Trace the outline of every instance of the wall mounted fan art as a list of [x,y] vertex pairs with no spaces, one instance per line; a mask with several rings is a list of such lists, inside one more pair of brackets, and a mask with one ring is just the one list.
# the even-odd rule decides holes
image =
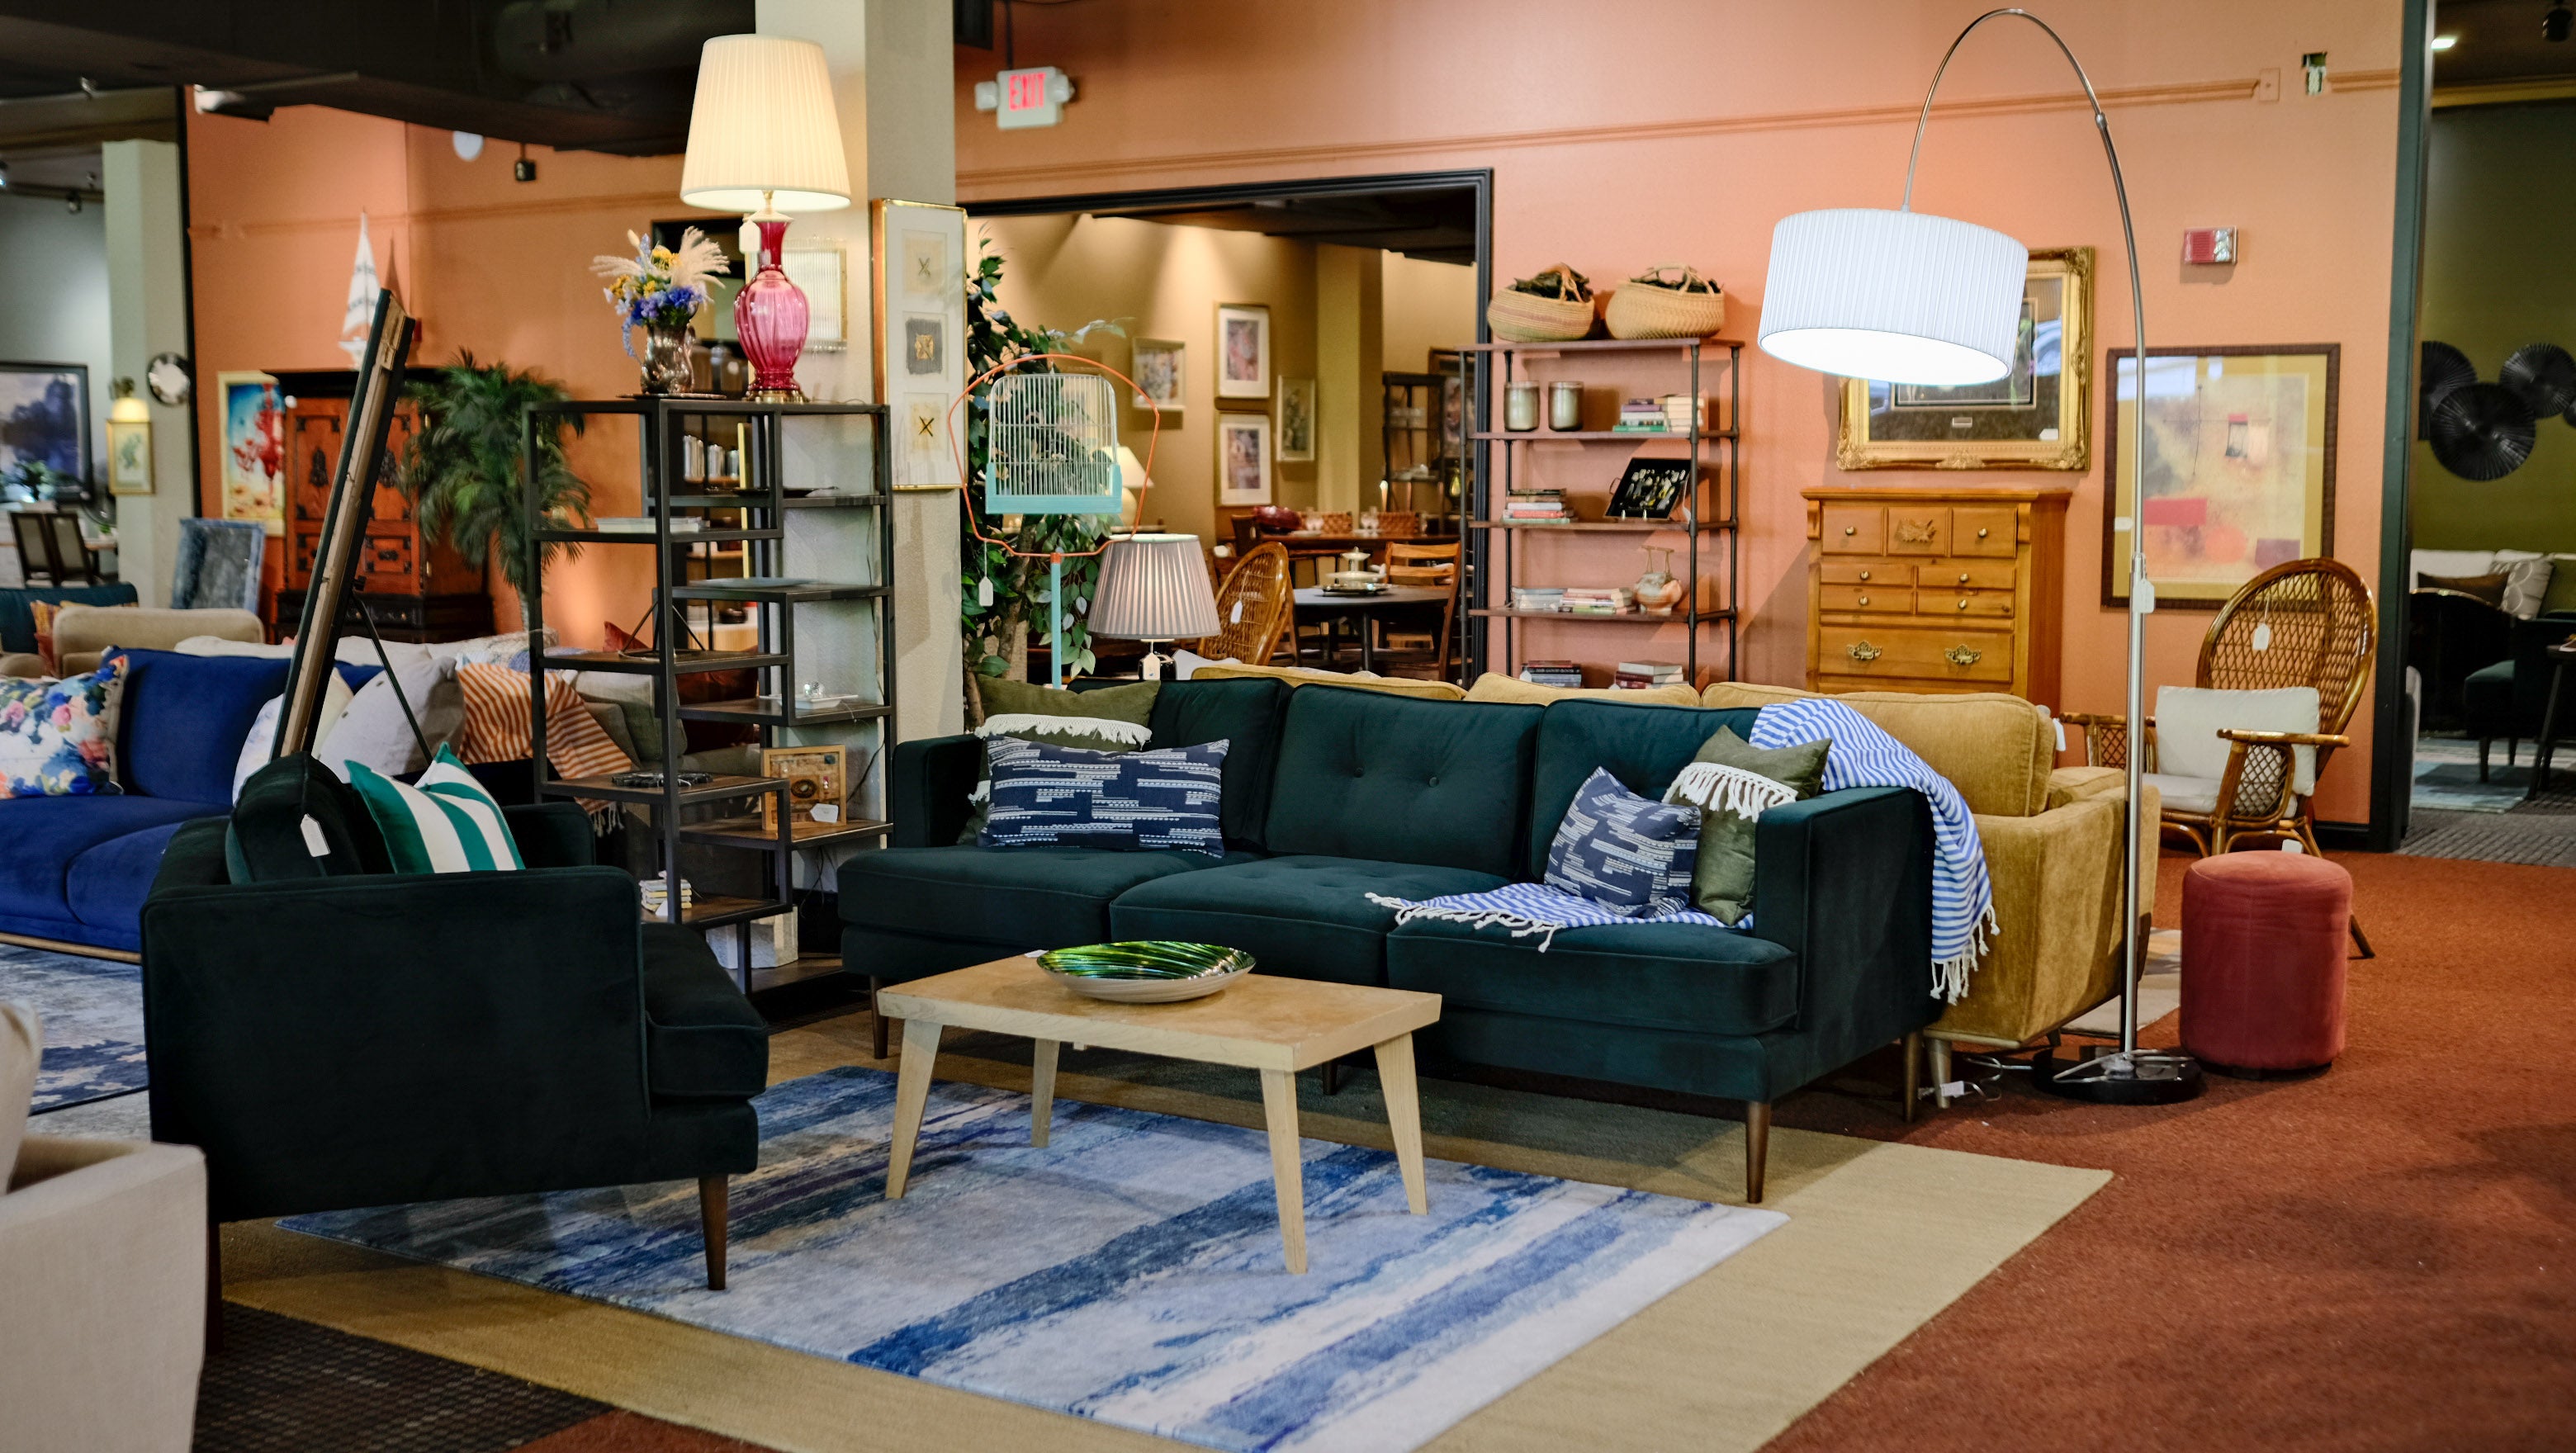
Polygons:
[[2517,350],[2504,362],[2497,383],[2479,382],[2474,364],[2459,349],[2437,341],[2425,341],[2420,349],[2418,437],[2430,442],[2436,460],[2457,477],[2484,482],[2503,478],[2521,467],[2533,453],[2539,420],[2555,415],[2576,427],[2576,357],[2555,344],[2534,343]]

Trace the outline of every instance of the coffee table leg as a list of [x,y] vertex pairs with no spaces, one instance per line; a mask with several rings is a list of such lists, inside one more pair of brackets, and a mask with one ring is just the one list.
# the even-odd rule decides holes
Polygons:
[[1052,1101],[1060,1046],[1058,1041],[1036,1040],[1033,1044],[1031,1146],[1039,1148],[1047,1147],[1051,1124]]
[[1290,1071],[1265,1069],[1260,1071],[1270,1148],[1273,1162],[1274,1186],[1287,1269],[1302,1276],[1308,1269],[1303,1218],[1302,1173],[1297,1099],[1294,1078]]
[[1382,1092],[1410,1211],[1418,1216],[1427,1214],[1427,1194],[1412,1037],[1408,1033],[1376,1045],[1375,1052]]
[[903,1198],[924,1112],[941,1032],[939,1024],[917,1018],[905,1019],[896,1100],[896,1108],[885,1193],[888,1200]]

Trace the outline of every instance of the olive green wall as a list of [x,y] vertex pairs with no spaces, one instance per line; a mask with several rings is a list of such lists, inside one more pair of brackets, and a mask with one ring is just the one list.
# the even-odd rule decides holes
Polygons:
[[[2485,380],[2494,382],[2505,359],[2525,343],[2548,342],[2576,350],[2576,188],[2566,184],[2566,158],[2576,151],[2576,100],[2444,109],[2433,113],[2420,336],[2460,347]],[[2555,417],[2540,420],[2533,456],[2516,472],[2490,484],[2463,480],[2440,466],[2424,443],[2416,443],[2412,514],[2417,548],[2576,550],[2576,427]]]

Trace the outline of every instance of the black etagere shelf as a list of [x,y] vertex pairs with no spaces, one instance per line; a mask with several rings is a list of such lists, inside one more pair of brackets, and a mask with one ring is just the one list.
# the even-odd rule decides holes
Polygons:
[[[539,431],[555,419],[633,418],[638,431],[642,504],[649,530],[538,530],[531,489],[529,522],[532,541],[651,548],[656,562],[650,646],[629,651],[539,649],[532,669],[625,672],[651,677],[663,743],[677,744],[688,721],[754,726],[767,747],[781,730],[876,722],[876,748],[850,754],[846,802],[855,808],[870,777],[881,783],[894,708],[894,521],[886,409],[880,405],[795,403],[681,396],[566,402],[528,411],[526,456],[533,461]],[[794,853],[856,844],[885,836],[891,823],[867,818],[793,832],[784,778],[720,775],[704,785],[682,786],[675,753],[667,753],[661,785],[629,788],[604,779],[556,777],[546,758],[544,693],[532,690],[532,751],[538,794],[655,806],[651,831],[666,892],[661,918],[701,929],[735,926],[742,984],[751,984],[750,924],[794,910]],[[873,622],[876,680],[851,694],[863,699],[808,709],[796,695],[797,606],[851,602]],[[788,487],[786,433],[799,418],[865,417],[873,459],[866,492],[794,493]],[[874,510],[874,561],[851,560],[873,580],[789,580],[783,562],[794,511]],[[698,895],[684,908],[679,892],[681,844],[770,853],[769,897]],[[692,438],[720,442],[738,457],[730,491],[684,476],[680,463]],[[751,696],[683,704],[678,687],[684,675],[754,671]],[[745,606],[757,632],[752,649],[717,649],[700,641],[695,616],[712,634],[719,609]],[[531,547],[528,628],[543,630],[542,555]],[[735,815],[684,823],[682,808],[738,803]],[[736,577],[714,572],[738,564]]]
[[[1740,563],[1740,442],[1742,344],[1725,338],[1478,343],[1458,350],[1463,392],[1472,413],[1468,534],[1470,616],[1501,623],[1500,662],[1493,661],[1489,631],[1470,631],[1469,672],[1517,673],[1522,658],[1520,621],[1571,622],[1609,626],[1685,626],[1686,679],[1698,682],[1704,645],[1723,659],[1716,679],[1733,679],[1737,673]],[[1683,603],[1668,614],[1597,614],[1513,609],[1509,604],[1525,560],[1521,537],[1539,533],[1681,535],[1676,551],[1685,559]],[[1600,354],[1665,355],[1695,402],[1688,430],[1511,430],[1498,427],[1511,382],[1550,382],[1535,365]],[[1520,488],[1567,488],[1560,480],[1533,486],[1532,447],[1558,442],[1625,459],[1651,444],[1683,444],[1694,479],[1669,518],[1600,518],[1557,523],[1505,519],[1502,503]],[[1725,374],[1716,427],[1700,407],[1713,371]]]

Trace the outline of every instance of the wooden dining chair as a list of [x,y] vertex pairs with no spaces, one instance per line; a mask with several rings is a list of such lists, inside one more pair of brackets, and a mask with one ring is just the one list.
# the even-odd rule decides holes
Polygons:
[[103,580],[96,556],[82,540],[78,514],[37,510],[11,511],[14,540],[20,558],[22,581],[28,585],[72,586],[101,584]]
[[1385,548],[1386,575],[1390,585],[1444,588],[1451,592],[1443,607],[1438,635],[1381,628],[1381,647],[1394,652],[1420,651],[1430,654],[1436,678],[1447,679],[1455,622],[1461,545],[1455,541],[1437,544],[1389,543]]
[[1216,594],[1220,633],[1188,645],[1198,654],[1213,659],[1232,659],[1249,665],[1266,665],[1293,628],[1293,602],[1288,551],[1274,541],[1254,546],[1227,574]]

